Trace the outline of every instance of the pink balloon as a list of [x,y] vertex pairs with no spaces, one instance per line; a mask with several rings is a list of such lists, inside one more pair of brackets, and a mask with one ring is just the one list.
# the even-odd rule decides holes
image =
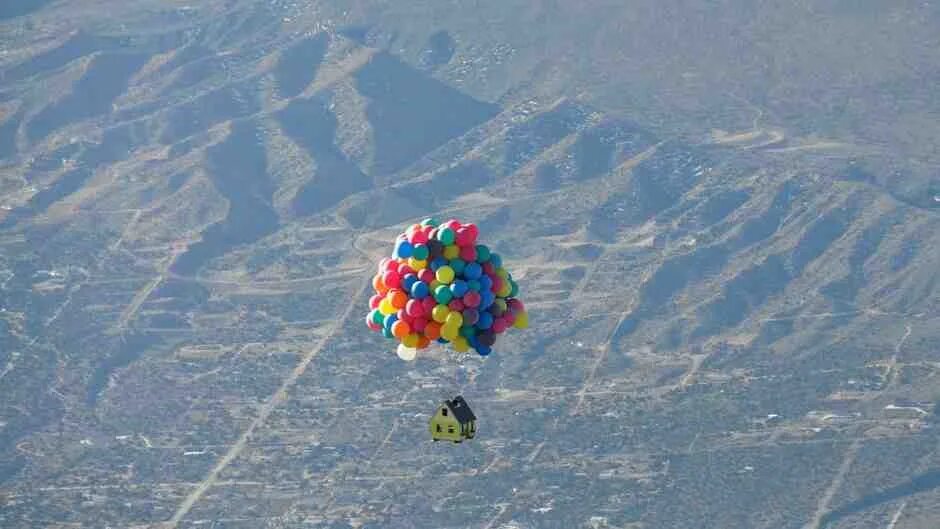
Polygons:
[[465,227],[460,227],[456,232],[455,242],[459,246],[463,247],[473,244],[472,237],[471,238],[472,233]]
[[389,263],[393,261],[391,258],[385,257],[380,260],[377,267],[377,272],[382,275],[385,271],[389,270]]
[[399,288],[400,284],[401,276],[395,271],[388,270],[384,273],[382,278],[385,285],[390,288]]
[[491,261],[488,261],[482,264],[482,266],[483,272],[488,275],[495,275],[495,268]]
[[429,320],[423,317],[418,317],[414,319],[411,325],[412,330],[418,333],[422,333],[428,325]]
[[398,261],[393,259],[388,259],[390,260],[386,261],[385,268],[386,271],[390,271],[397,272],[398,269],[400,265]]
[[396,314],[398,320],[406,322],[410,325],[414,318],[407,313],[405,309],[399,309]]
[[499,291],[503,283],[503,279],[501,277],[497,276],[493,275],[495,276],[492,276],[492,284],[491,291],[495,293]]
[[425,309],[425,314],[429,314],[437,304],[436,300],[431,296],[427,296],[421,300],[422,304]]
[[412,236],[412,244],[416,245],[419,244],[426,244],[429,240],[428,235],[430,233],[423,228],[415,231]]
[[492,329],[494,333],[501,333],[505,331],[508,327],[506,320],[503,318],[498,318],[494,320],[492,325]]
[[481,301],[481,297],[479,293],[475,291],[471,290],[464,295],[462,299],[464,307],[475,308],[479,306]]
[[514,298],[507,300],[507,305],[510,311],[510,312],[515,313],[525,312],[525,308],[523,302],[517,298]]
[[368,328],[374,331],[377,331],[381,329],[381,326],[377,324],[371,319],[371,315],[366,317],[366,321]]
[[425,268],[420,270],[417,275],[419,280],[428,284],[432,283],[436,279],[434,271],[429,268]]
[[448,307],[453,311],[462,311],[464,308],[464,303],[459,299],[455,298],[448,303]]
[[471,233],[471,244],[475,243],[478,238],[479,234],[479,229],[477,225],[473,223],[468,223],[463,226]]
[[373,309],[378,308],[382,300],[386,296],[383,296],[379,294],[374,294],[370,299],[370,300],[369,304],[371,309]]
[[397,272],[401,278],[411,273],[415,273],[413,269],[406,263],[402,263],[397,267]]

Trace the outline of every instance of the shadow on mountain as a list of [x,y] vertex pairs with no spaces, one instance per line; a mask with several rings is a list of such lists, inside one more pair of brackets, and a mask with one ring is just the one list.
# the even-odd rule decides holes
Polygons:
[[303,40],[286,49],[281,55],[276,68],[274,72],[279,95],[283,98],[289,98],[297,96],[314,80],[318,69],[326,53],[330,41],[327,33],[320,33]]
[[456,51],[456,42],[447,31],[441,30],[432,34],[428,39],[419,59],[419,62],[422,68],[433,69],[446,64],[451,60]]
[[[11,211],[0,223],[0,229],[11,228],[23,220],[42,214],[53,204],[78,191],[94,174],[96,169],[127,157],[131,151],[139,141],[135,136],[140,124],[126,124],[106,131],[100,144],[79,148],[79,144],[67,146],[57,152],[65,156],[78,152],[76,168],[65,173],[50,185],[33,195],[25,205]],[[62,157],[41,160],[38,166],[52,169],[62,163]]]
[[316,170],[310,181],[297,193],[292,203],[294,213],[305,216],[320,212],[334,206],[349,195],[369,189],[372,185],[372,179],[366,175],[354,164],[344,154],[335,144],[335,136],[337,121],[334,115],[321,101],[314,99],[294,100],[287,108],[277,114],[277,118],[285,134],[307,150],[316,165]]
[[172,144],[200,132],[205,131],[222,122],[250,115],[260,110],[260,104],[255,97],[256,91],[252,81],[247,81],[240,86],[226,86],[201,95],[186,103],[173,107],[167,111],[162,121],[166,124],[160,136],[161,143]]
[[7,20],[22,16],[28,15],[39,10],[53,2],[53,0],[10,0],[0,5],[0,21]]
[[115,46],[120,41],[116,38],[95,36],[82,32],[78,32],[59,46],[38,55],[5,71],[2,76],[7,82],[22,80],[41,73],[59,69],[77,59],[101,50]]
[[146,63],[150,56],[146,54],[103,54],[93,59],[86,72],[74,85],[70,93],[62,100],[45,108],[27,123],[26,130],[29,141],[35,141],[45,137],[59,128],[82,120],[110,113],[113,101],[122,93],[126,91],[129,78]]
[[765,261],[745,270],[724,285],[722,296],[699,311],[702,323],[693,334],[693,338],[713,335],[739,324],[746,318],[748,313],[784,291],[790,282],[798,278],[810,263],[821,256],[830,246],[844,234],[857,213],[857,208],[845,208],[831,211],[808,228],[791,252],[770,255]]
[[588,233],[605,242],[613,242],[624,229],[642,224],[655,216],[666,214],[668,210],[679,203],[682,196],[700,181],[701,175],[698,171],[705,162],[697,153],[682,145],[673,144],[659,150],[655,156],[646,160],[635,167],[625,191],[614,196],[595,211],[588,223]]
[[103,359],[92,373],[86,390],[86,404],[92,408],[96,405],[103,391],[107,388],[111,376],[115,371],[128,366],[142,356],[144,352],[153,348],[155,344],[160,343],[160,338],[156,335],[151,336],[143,333],[134,332],[122,338],[112,353]]
[[882,504],[892,502],[925,492],[940,488],[940,469],[935,469],[919,475],[907,482],[864,497],[827,513],[822,519],[819,527],[828,528],[840,520],[854,514],[862,512]]
[[231,132],[225,140],[207,150],[206,163],[210,177],[216,189],[230,203],[226,218],[212,225],[202,233],[202,240],[191,246],[186,253],[180,256],[172,266],[174,272],[183,275],[192,275],[213,259],[224,255],[236,247],[255,242],[274,232],[280,223],[271,203],[274,187],[267,177],[267,161],[265,149],[261,144],[261,132],[253,121],[233,123]]
[[856,241],[854,246],[848,258],[849,273],[843,278],[829,283],[820,289],[821,293],[833,299],[837,304],[834,310],[838,312],[852,309],[849,305],[854,302],[858,293],[867,282],[864,270],[864,265],[878,250],[881,244],[894,224],[893,220],[889,218],[881,218],[873,225],[867,228]]
[[528,120],[513,126],[507,132],[505,138],[505,154],[503,172],[510,175],[543,152],[583,126],[587,120],[590,112],[576,103],[565,101],[555,107]]
[[404,168],[432,150],[495,116],[499,110],[498,106],[476,100],[407,65],[391,55],[383,52],[378,54],[354,74],[359,92],[369,99],[366,113],[373,130],[375,150],[373,166],[370,171],[373,175],[393,173]]
[[0,160],[11,158],[16,154],[16,136],[22,117],[22,112],[16,112],[6,117],[4,121],[0,122]]

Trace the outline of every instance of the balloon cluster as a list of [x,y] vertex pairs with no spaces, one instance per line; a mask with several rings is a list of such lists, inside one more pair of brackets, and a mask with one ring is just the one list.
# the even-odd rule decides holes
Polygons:
[[479,233],[477,226],[452,220],[439,224],[429,217],[397,237],[392,256],[381,260],[372,282],[376,293],[370,299],[370,312],[365,319],[369,328],[399,341],[399,356],[407,360],[413,359],[415,350],[427,348],[434,341],[445,344],[450,343],[457,352],[465,352],[472,348],[483,357],[490,354],[497,336],[511,327],[524,328],[528,327],[528,315],[523,304],[517,297],[519,288],[512,276],[503,266],[499,255],[477,241]]

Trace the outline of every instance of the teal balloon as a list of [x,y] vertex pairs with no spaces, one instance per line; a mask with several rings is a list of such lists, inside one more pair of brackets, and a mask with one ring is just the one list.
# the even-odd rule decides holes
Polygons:
[[434,297],[436,301],[440,304],[447,304],[453,299],[453,295],[449,286],[447,285],[440,285],[434,289]]
[[438,226],[439,223],[437,219],[433,217],[430,217],[423,219],[420,224],[423,226],[429,226],[434,227]]
[[370,316],[372,322],[378,325],[384,325],[384,315],[377,309],[372,309]]
[[515,281],[511,280],[510,281],[511,290],[508,297],[516,297],[519,291],[519,289],[518,285]]
[[412,251],[412,256],[417,260],[426,260],[429,255],[429,249],[427,245],[419,244],[415,245]]
[[450,260],[450,267],[454,270],[455,274],[461,274],[465,271],[466,263],[464,260],[457,258]]
[[491,251],[487,246],[483,245],[478,245],[474,248],[476,248],[477,257],[476,261],[479,263],[484,263],[488,261],[491,257]]
[[481,282],[477,280],[469,280],[471,281],[467,281],[467,287],[470,291],[471,290],[479,292],[481,289]]

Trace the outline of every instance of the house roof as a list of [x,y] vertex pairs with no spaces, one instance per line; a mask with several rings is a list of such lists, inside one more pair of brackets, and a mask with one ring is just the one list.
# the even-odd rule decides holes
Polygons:
[[445,403],[459,422],[464,423],[477,420],[469,406],[462,396],[458,396],[453,399],[445,401]]

